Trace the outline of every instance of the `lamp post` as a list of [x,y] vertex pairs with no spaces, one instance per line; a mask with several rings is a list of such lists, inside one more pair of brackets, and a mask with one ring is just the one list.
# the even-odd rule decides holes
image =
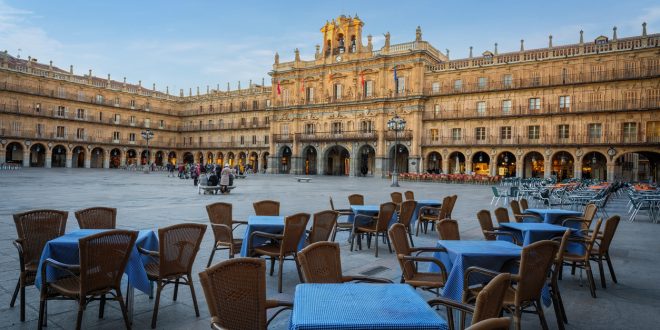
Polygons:
[[154,137],[154,133],[150,129],[146,129],[146,130],[141,132],[142,137],[146,140],[146,148],[147,166],[144,171],[145,174],[148,174],[150,169],[150,157],[149,144],[149,140],[153,138]]
[[395,114],[395,116],[388,121],[387,124],[389,130],[393,130],[395,134],[394,164],[392,175],[392,182],[391,187],[399,187],[398,180],[397,164],[398,144],[398,132],[405,130],[406,121],[402,118]]

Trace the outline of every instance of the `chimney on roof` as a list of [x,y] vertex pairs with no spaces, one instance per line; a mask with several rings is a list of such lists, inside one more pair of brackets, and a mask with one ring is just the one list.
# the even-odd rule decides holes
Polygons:
[[320,46],[321,45],[317,44],[315,46],[315,57],[316,59],[320,58]]
[[123,89],[126,89],[126,77],[123,77],[123,87],[122,85]]
[[199,86],[197,86],[196,89],[196,95],[199,96],[200,94]]
[[498,55],[498,43],[495,43],[494,46],[494,55]]
[[73,65],[70,65],[70,74],[73,74]]
[[471,45],[469,48],[469,58],[472,58],[473,57],[473,53],[472,50],[473,52],[473,48]]
[[220,92],[219,85],[219,83],[217,83],[216,90],[218,92]]
[[184,90],[182,89],[180,89],[180,97],[184,97]]
[[584,39],[583,34],[584,34],[583,30],[580,30],[580,34],[579,43],[582,44],[584,43]]
[[189,96],[192,96],[192,88],[189,88]]
[[141,89],[142,85],[141,87],[141,80],[139,80],[138,83],[139,88]]
[[89,76],[91,79],[92,75],[92,69],[89,69],[88,73],[89,71]]
[[237,87],[238,85],[238,89],[240,92],[241,88],[241,83],[239,79],[238,83]]
[[166,94],[169,95],[169,86],[166,86]]
[[646,28],[647,24],[648,23],[644,22],[642,24],[642,36],[647,36],[647,30]]
[[617,28],[615,25],[613,28],[613,36],[612,40],[615,41],[617,40]]
[[524,39],[521,39],[520,44],[520,51],[524,51]]
[[300,53],[298,48],[295,48],[294,52],[295,56],[295,61],[298,62],[300,61]]
[[53,60],[49,61],[49,69],[51,72],[53,68],[52,64],[53,62],[51,61]]
[[107,82],[106,87],[109,88],[111,87],[111,76],[109,73],[107,76]]
[[548,47],[551,48],[553,47],[552,41],[553,37],[552,35],[549,35]]
[[156,90],[156,86],[154,82],[152,85],[152,90],[155,91]]
[[262,76],[262,84],[261,84],[263,88],[265,85],[265,80]]
[[446,56],[448,60],[449,58],[450,50],[448,49],[446,49]]

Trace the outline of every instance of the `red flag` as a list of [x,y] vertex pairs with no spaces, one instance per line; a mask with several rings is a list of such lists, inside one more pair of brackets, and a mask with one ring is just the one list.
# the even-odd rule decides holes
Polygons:
[[363,88],[365,84],[364,75],[364,71],[363,71],[360,73],[361,77],[361,84]]
[[304,92],[304,80],[305,79],[301,78],[301,92]]
[[281,90],[280,83],[278,80],[277,87],[277,94],[280,95],[281,95]]

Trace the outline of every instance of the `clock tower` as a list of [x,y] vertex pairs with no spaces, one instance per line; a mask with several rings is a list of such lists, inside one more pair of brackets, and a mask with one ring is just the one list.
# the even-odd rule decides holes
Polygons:
[[323,36],[323,49],[321,56],[328,62],[342,62],[356,54],[363,52],[366,48],[361,44],[362,36],[362,28],[364,24],[357,16],[353,17],[343,15],[325,24],[321,29]]

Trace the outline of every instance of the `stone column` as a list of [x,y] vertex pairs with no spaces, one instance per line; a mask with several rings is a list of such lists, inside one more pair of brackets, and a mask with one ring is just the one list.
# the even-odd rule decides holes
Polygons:
[[582,177],[582,158],[579,159],[574,161],[574,178],[579,179],[583,178]]
[[473,173],[472,160],[467,156],[465,162],[465,173]]
[[419,172],[417,173],[425,173],[426,169],[426,160],[423,156],[423,153],[422,156],[419,157],[418,162],[418,166]]
[[5,147],[2,147],[0,150],[0,164],[2,164],[6,162],[6,151]]
[[607,178],[606,178],[608,182],[614,182],[615,180],[615,172],[616,168],[615,163],[614,161],[609,161],[606,166],[607,168]]
[[91,168],[91,158],[92,156],[91,151],[88,151],[84,153],[85,158],[84,161],[84,168]]
[[519,178],[523,178],[524,176],[524,162],[521,160],[523,159],[517,159],[516,162],[516,177]]
[[443,157],[442,162],[442,173],[445,174],[449,174],[449,158],[447,157]]
[[377,147],[375,151],[375,157],[374,168],[373,172],[375,177],[379,176],[383,177],[387,171],[386,156],[387,150],[387,146],[385,140],[385,128],[380,129],[382,130],[378,130],[378,134]]
[[45,153],[45,168],[51,168],[52,166],[52,149],[47,149]]
[[110,165],[110,159],[111,155],[110,151],[108,151],[104,150],[102,154],[103,156],[103,168],[108,169]]
[[551,172],[552,166],[551,159],[549,156],[544,158],[544,178],[550,178],[551,176]]
[[278,159],[277,155],[275,155],[271,154],[268,158],[268,168],[267,172],[270,174],[278,174],[279,172],[279,168]]
[[30,167],[30,152],[31,154],[29,147],[31,146],[26,146],[23,152],[23,167]]
[[497,171],[497,166],[496,157],[491,157],[490,159],[489,166],[489,170],[490,176],[495,176],[498,174]]
[[291,165],[290,173],[295,175],[299,175],[304,174],[304,168],[303,170],[304,165],[304,161],[301,157],[291,155],[291,162],[290,167]]
[[126,159],[127,159],[126,155],[127,151],[122,151],[120,155],[120,166],[126,166]]
[[71,168],[72,166],[73,151],[69,151],[71,152],[67,152],[66,157],[65,167],[67,168]]

